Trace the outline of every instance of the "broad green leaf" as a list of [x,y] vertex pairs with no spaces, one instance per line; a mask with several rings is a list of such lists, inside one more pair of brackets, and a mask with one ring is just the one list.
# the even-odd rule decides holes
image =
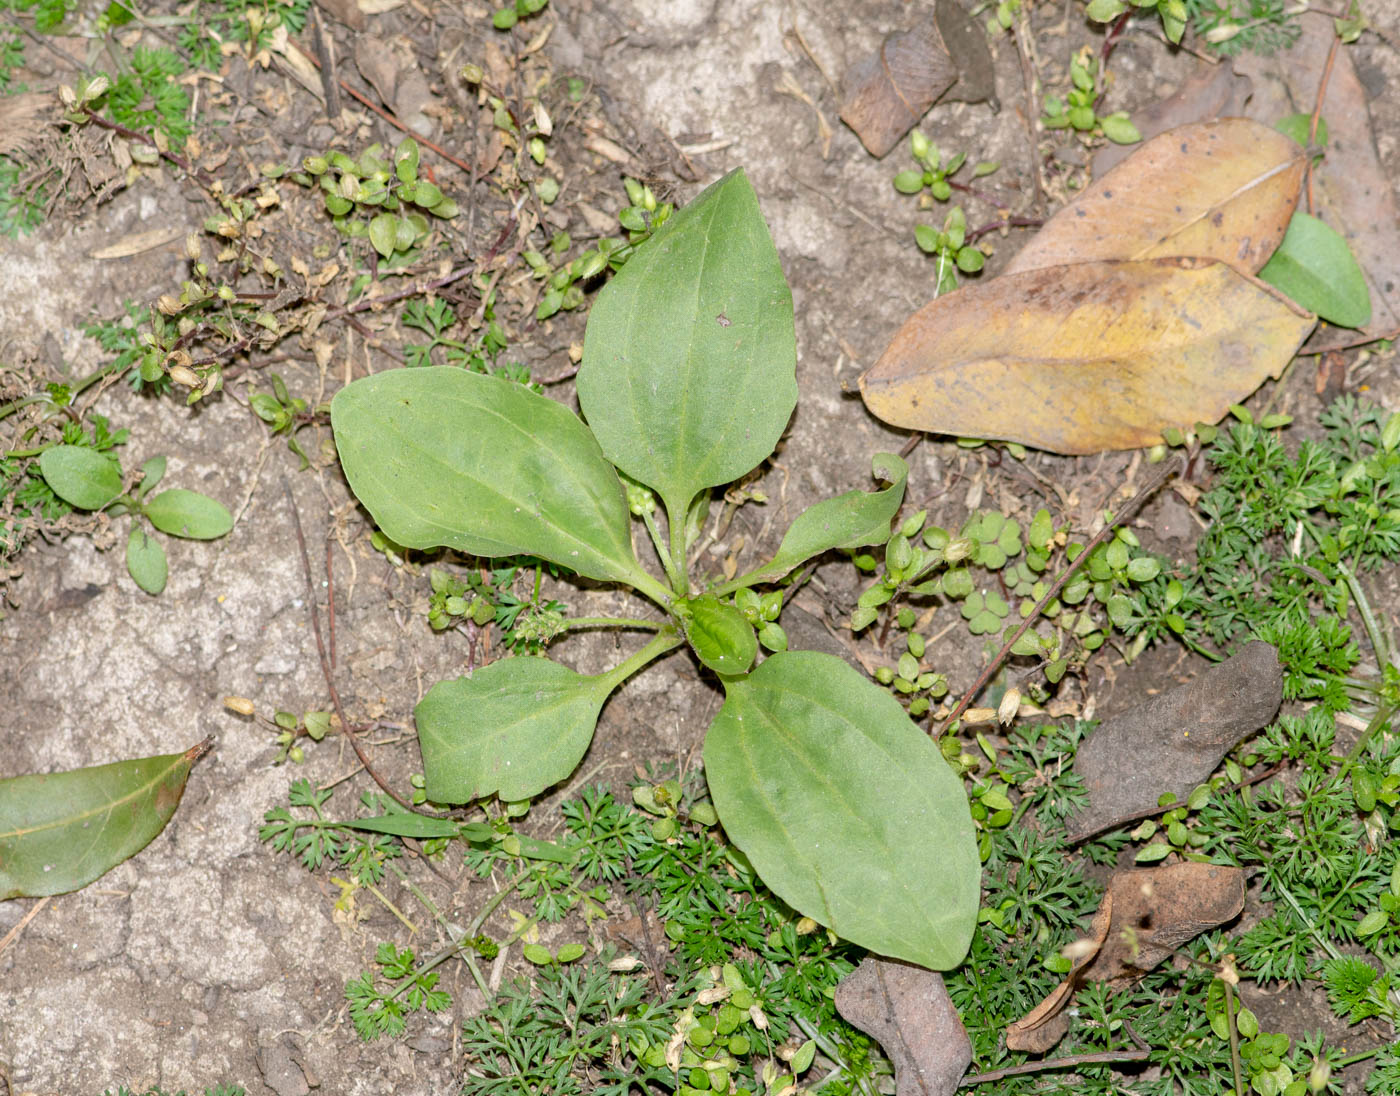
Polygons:
[[776,581],[804,562],[830,549],[849,549],[879,542],[889,538],[890,525],[902,502],[908,470],[906,462],[896,454],[880,453],[872,459],[875,476],[889,482],[890,486],[877,492],[852,491],[818,502],[799,515],[789,528],[772,560],[755,571],[723,587]]
[[587,428],[569,409],[516,383],[447,366],[390,371],[353,382],[333,397],[332,420],[340,459],[350,486],[386,535],[403,546],[420,549],[445,546],[478,556],[537,555],[592,578],[627,582],[644,590],[660,586],[637,565],[631,546],[628,511],[622,485]]
[[165,587],[168,575],[168,563],[164,548],[139,524],[133,524],[128,540],[126,560],[130,575],[142,590],[153,595],[159,595]]
[[472,676],[436,683],[415,708],[428,800],[439,803],[466,803],[495,793],[503,800],[527,799],[572,774],[591,741],[602,704],[617,683],[611,675],[585,676],[544,658],[512,656],[476,670]]
[[59,445],[46,450],[39,457],[40,469],[49,485],[58,496],[71,505],[86,510],[100,510],[121,493],[122,485],[121,469],[115,458],[87,447],[68,445]]
[[933,742],[912,723],[896,699],[835,657],[813,651],[774,654],[747,677],[725,680],[727,699],[710,728],[704,747],[705,773],[723,826],[770,888],[793,907],[851,941],[880,954],[940,970],[954,968],[965,955],[975,924],[980,894],[980,864],[968,802],[960,782]]
[[145,514],[156,528],[170,535],[193,539],[209,540],[224,536],[232,529],[233,519],[229,511],[218,501],[198,492],[178,488],[164,491],[150,499],[144,506]]
[[206,741],[183,753],[146,758],[50,774],[33,774],[0,780],[0,901],[19,896],[33,897],[63,893],[85,886],[145,847],[161,831],[177,807],[191,766],[208,751],[212,742]]
[[608,458],[631,477],[657,490],[677,523],[699,490],[733,481],[757,466],[776,446],[797,401],[795,335],[791,295],[753,189],[742,170],[735,170],[708,188],[655,232],[600,293],[590,312],[577,388],[582,410]]
[[711,594],[675,603],[674,610],[682,623],[687,640],[701,662],[716,673],[724,675],[744,674],[751,668],[756,657],[758,646],[754,628],[737,608]]
[[1301,211],[1295,211],[1281,244],[1258,274],[1260,279],[1277,288],[1305,309],[1338,326],[1360,328],[1369,323],[1371,316],[1370,293],[1365,277],[1344,238],[1327,224]]
[[374,817],[350,819],[333,823],[348,828],[390,835],[426,839],[458,836],[463,824],[450,819],[431,817],[415,813],[395,813]]

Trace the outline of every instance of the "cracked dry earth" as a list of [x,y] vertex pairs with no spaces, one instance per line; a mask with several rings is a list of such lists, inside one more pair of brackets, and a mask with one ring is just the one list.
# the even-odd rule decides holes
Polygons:
[[[480,999],[461,972],[444,975],[455,1007],[439,1017],[414,1016],[406,1039],[362,1045],[343,1013],[343,984],[367,965],[376,943],[404,931],[383,907],[365,898],[364,921],[336,918],[336,888],[258,842],[257,825],[297,775],[326,783],[355,772],[354,756],[332,739],[310,750],[304,767],[274,767],[272,737],[223,709],[224,695],[251,697],[262,711],[326,706],[286,483],[306,526],[320,602],[325,603],[323,545],[332,543],[339,685],[352,717],[378,721],[371,753],[396,787],[419,767],[410,709],[431,682],[462,671],[464,647],[430,631],[424,618],[425,583],[400,573],[368,546],[367,530],[334,466],[302,474],[280,441],[266,447],[246,410],[227,399],[191,413],[115,389],[101,407],[146,449],[130,456],[172,455],[166,485],[196,488],[223,500],[240,518],[225,541],[173,543],[170,587],[157,599],[139,592],[102,535],[43,546],[23,558],[22,607],[0,623],[0,773],[51,771],[185,749],[209,735],[218,745],[192,772],[180,810],[151,846],[83,891],[51,899],[0,957],[0,1056],[11,1093],[96,1096],[110,1086],[191,1088],[232,1081],[259,1095],[454,1093],[463,1068],[454,1034]],[[613,114],[652,136],[664,156],[695,171],[677,190],[682,199],[735,165],[748,169],[794,290],[799,336],[800,408],[764,485],[773,502],[742,529],[750,540],[772,548],[784,526],[812,500],[869,483],[869,454],[904,443],[868,416],[851,388],[905,316],[930,295],[929,265],[910,240],[916,214],[888,184],[902,150],[876,163],[838,121],[831,80],[908,18],[907,4],[665,0],[555,1],[547,15],[557,23],[545,46],[558,70],[596,79]],[[67,231],[50,227],[0,252],[7,292],[0,302],[0,333],[40,333],[78,376],[101,362],[80,328],[92,311],[111,316],[122,298],[150,301],[184,274],[178,245],[116,264],[87,257],[105,241],[142,228],[168,225],[196,230],[204,212],[170,181],[141,184]],[[635,763],[689,757],[719,697],[678,658],[648,669],[613,697],[579,777],[625,780]],[[999,114],[986,105],[940,105],[922,126],[941,146],[1000,161],[999,185],[1026,194],[1030,170],[1018,59],[1004,44],[996,56]],[[1190,66],[1148,36],[1129,38],[1114,57],[1119,80],[1143,103],[1169,91]],[[469,875],[450,884],[409,859],[404,867],[454,922],[465,923],[491,891]],[[965,453],[928,443],[914,457],[908,497],[935,494]],[[611,662],[613,639],[593,636],[559,646],[557,657],[586,672]],[[593,615],[619,606],[610,591],[573,594],[576,613]],[[0,936],[18,924],[35,902],[0,904]],[[336,799],[348,811],[368,783],[361,773]],[[854,586],[848,567],[823,569],[833,590]],[[1371,63],[1396,80],[1394,56],[1378,54]],[[426,917],[416,946],[434,947]]]

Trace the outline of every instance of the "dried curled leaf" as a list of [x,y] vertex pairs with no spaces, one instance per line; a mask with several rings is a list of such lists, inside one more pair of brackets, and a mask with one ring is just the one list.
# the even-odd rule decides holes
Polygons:
[[1096,262],[1031,270],[963,288],[928,304],[905,323],[877,363],[861,379],[862,395],[873,414],[898,427],[963,436],[1009,440],[1061,453],[1082,454],[1156,444],[1165,428],[1216,420],[1269,376],[1277,377],[1315,321],[1268,288],[1221,263],[1175,257],[1134,262]]
[[1282,240],[1298,198],[1304,166],[1303,149],[1287,137],[1258,122],[1240,117],[1184,125],[1154,137],[1057,213],[1011,261],[1005,274],[1070,263],[1188,256],[1219,260],[1247,274],[1257,273]]

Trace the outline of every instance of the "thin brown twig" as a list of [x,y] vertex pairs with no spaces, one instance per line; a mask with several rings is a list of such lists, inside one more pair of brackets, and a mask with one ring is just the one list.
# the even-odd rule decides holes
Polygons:
[[968,1075],[959,1082],[959,1088],[992,1082],[1008,1077],[1056,1069],[1073,1068],[1084,1065],[1147,1061],[1151,1053],[1147,1050],[1120,1050],[1088,1053],[1035,1062],[1030,1062],[985,1073]]
[[[1047,605],[1056,598],[1071,576],[1085,564],[1095,549],[1105,541],[1174,475],[1183,470],[1188,465],[1184,460],[1179,469],[1175,463],[1167,466],[1137,492],[1089,542],[1076,558],[1062,572],[1026,618],[1001,648],[943,723],[940,733],[945,733],[977,696],[1009,655],[1013,646],[1041,615]],[[1188,451],[1187,462],[1191,455]]]
[[1305,347],[1299,351],[1300,355],[1324,354],[1364,346],[1370,343],[1385,340],[1392,340],[1400,338],[1400,326],[1381,333],[1361,335],[1343,342],[1325,345],[1314,348]]
[[351,730],[335,685],[321,628],[308,552],[297,505],[288,481],[284,477],[283,484],[291,513],[302,561],[308,602],[322,670],[342,732],[349,741],[363,767],[381,788],[406,810],[415,813],[421,813],[395,791],[374,767],[359,740]]
[[334,542],[332,537],[328,535],[326,539],[326,557],[325,564],[327,579],[327,604],[329,659],[331,668],[335,669],[337,660],[336,633],[336,616],[335,611],[333,567],[333,552]]
[[[1316,137],[1325,98],[1340,41],[1334,34],[1318,88],[1314,108],[1310,120],[1308,139],[1309,148],[1316,145]],[[1306,161],[1307,195],[1307,204],[1309,215],[1314,213],[1313,174],[1313,157],[1309,156]]]
[[43,909],[49,902],[51,896],[44,896],[26,913],[16,925],[12,927],[0,941],[0,954],[20,935],[24,929]]

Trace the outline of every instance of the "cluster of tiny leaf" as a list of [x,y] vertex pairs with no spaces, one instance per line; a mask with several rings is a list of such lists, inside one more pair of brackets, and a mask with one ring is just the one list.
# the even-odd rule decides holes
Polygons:
[[660,203],[650,187],[627,176],[624,181],[629,204],[619,212],[619,222],[627,238],[605,237],[571,260],[556,267],[553,263],[572,247],[572,237],[565,231],[557,232],[552,238],[547,252],[530,249],[521,254],[535,279],[545,284],[545,291],[536,309],[536,319],[542,321],[563,310],[574,310],[584,304],[584,285],[608,271],[616,272],[639,245],[670,218],[675,209],[671,203]]
[[[957,603],[971,635],[993,636],[1016,629],[1051,588],[1047,576],[1052,564],[1074,563],[1085,547],[1069,540],[1067,528],[1056,529],[1049,511],[1041,508],[1024,531],[1019,522],[996,511],[978,511],[970,515],[958,533],[927,524],[927,511],[919,511],[903,521],[886,545],[883,572],[861,593],[849,625],[858,633],[884,616],[903,631],[906,650],[895,667],[880,667],[876,678],[908,697],[911,715],[920,716],[947,691],[947,680],[926,665],[927,640],[918,629],[921,618],[912,603],[939,598]],[[1157,577],[1162,567],[1155,558],[1142,552],[1135,533],[1121,527],[1110,541],[1095,547],[1088,560],[1042,611],[1042,622],[1021,635],[1011,653],[1040,660],[1046,680],[1053,685],[1105,642],[1112,630],[1125,628],[1134,616],[1133,590]],[[876,556],[860,552],[853,558],[858,569],[876,571]]]
[[383,147],[377,143],[364,150],[356,160],[340,150],[305,157],[300,170],[288,173],[292,181],[304,186],[318,186],[323,193],[323,202],[337,231],[348,238],[366,238],[390,270],[400,268],[417,260],[432,228],[427,215],[448,220],[458,214],[458,204],[433,183],[419,176],[419,147],[411,137],[406,137],[396,146],[390,158],[385,158]]
[[[541,592],[542,576],[547,565],[530,557],[515,559],[494,559],[492,569],[469,569],[455,575],[439,568],[429,570],[431,593],[427,620],[435,632],[460,626],[469,621],[480,627],[496,625],[507,649],[516,654],[541,654],[548,643],[565,631],[566,606],[558,600],[542,598]],[[528,598],[522,598],[513,591],[517,578],[530,570],[535,571],[532,592]]]
[[[920,209],[932,208],[934,202],[947,202],[954,188],[968,190],[966,185],[951,180],[967,163],[966,153],[954,154],[945,160],[939,148],[922,131],[914,130],[910,136],[910,149],[917,168],[901,172],[892,180],[899,193],[919,196]],[[948,292],[957,287],[957,272],[976,273],[982,269],[987,255],[976,246],[966,242],[966,219],[961,206],[955,206],[947,212],[941,232],[926,224],[915,225],[915,240],[920,249],[938,259],[937,293]],[[994,161],[981,161],[973,166],[970,178],[976,179],[995,172],[999,165]]]
[[1120,111],[1100,116],[1095,110],[1102,93],[1099,87],[1099,62],[1086,47],[1071,58],[1069,71],[1071,87],[1065,96],[1049,95],[1045,97],[1042,124],[1051,129],[1071,129],[1078,133],[1100,135],[1117,144],[1131,144],[1141,140],[1141,136],[1126,112]]

